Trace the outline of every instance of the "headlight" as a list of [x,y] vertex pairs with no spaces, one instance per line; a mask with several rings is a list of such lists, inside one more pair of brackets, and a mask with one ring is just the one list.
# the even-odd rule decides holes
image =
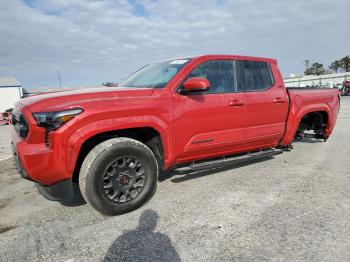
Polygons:
[[55,112],[41,112],[33,113],[33,115],[35,119],[38,126],[46,128],[48,130],[55,130],[57,129],[80,113],[83,112],[83,109],[77,108],[73,109]]

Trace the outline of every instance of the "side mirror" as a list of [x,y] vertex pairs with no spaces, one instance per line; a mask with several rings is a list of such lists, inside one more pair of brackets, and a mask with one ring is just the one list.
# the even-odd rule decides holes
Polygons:
[[209,90],[210,86],[210,82],[205,78],[195,77],[190,77],[192,78],[188,78],[183,84],[183,88],[181,89],[182,93],[195,92],[201,92]]

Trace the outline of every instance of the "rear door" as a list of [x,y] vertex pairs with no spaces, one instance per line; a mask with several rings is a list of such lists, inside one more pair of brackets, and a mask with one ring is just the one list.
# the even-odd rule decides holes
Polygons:
[[238,62],[238,70],[243,82],[246,98],[246,118],[244,135],[246,140],[246,146],[251,147],[276,144],[283,136],[285,129],[285,123],[288,112],[288,99],[286,91],[283,85],[279,85],[275,79],[271,67],[274,66],[264,61],[257,61],[243,60]]
[[185,78],[194,77],[202,77],[208,79],[210,83],[210,90],[205,92],[188,94],[177,94],[174,100],[175,122],[175,131],[176,157],[178,162],[182,162],[195,159],[223,154],[234,151],[242,146],[244,142],[243,131],[245,108],[245,100],[243,90],[238,90],[236,78],[235,60],[211,60],[200,64]]

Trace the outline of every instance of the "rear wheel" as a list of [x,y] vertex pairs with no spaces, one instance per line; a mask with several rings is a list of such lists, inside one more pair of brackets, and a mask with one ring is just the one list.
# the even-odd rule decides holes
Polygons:
[[79,178],[79,183],[80,189],[84,198],[93,208],[106,215],[117,215],[133,211],[148,201],[153,195],[156,189],[158,173],[158,168],[156,158],[150,149],[142,143],[136,140],[128,138],[114,138],[101,143],[91,150],[85,159],[82,165]]

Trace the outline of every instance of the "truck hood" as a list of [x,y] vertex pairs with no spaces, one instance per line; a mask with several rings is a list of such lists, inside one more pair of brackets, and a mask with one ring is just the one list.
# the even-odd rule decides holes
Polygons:
[[138,88],[116,87],[102,87],[98,88],[93,88],[63,91],[49,93],[37,95],[35,95],[22,99],[16,106],[20,109],[27,106],[29,110],[33,112],[44,111],[53,111],[71,107],[80,106],[85,105],[83,104],[100,103],[105,101],[118,100],[124,100],[132,98],[150,96],[152,95],[154,90],[150,88]]

